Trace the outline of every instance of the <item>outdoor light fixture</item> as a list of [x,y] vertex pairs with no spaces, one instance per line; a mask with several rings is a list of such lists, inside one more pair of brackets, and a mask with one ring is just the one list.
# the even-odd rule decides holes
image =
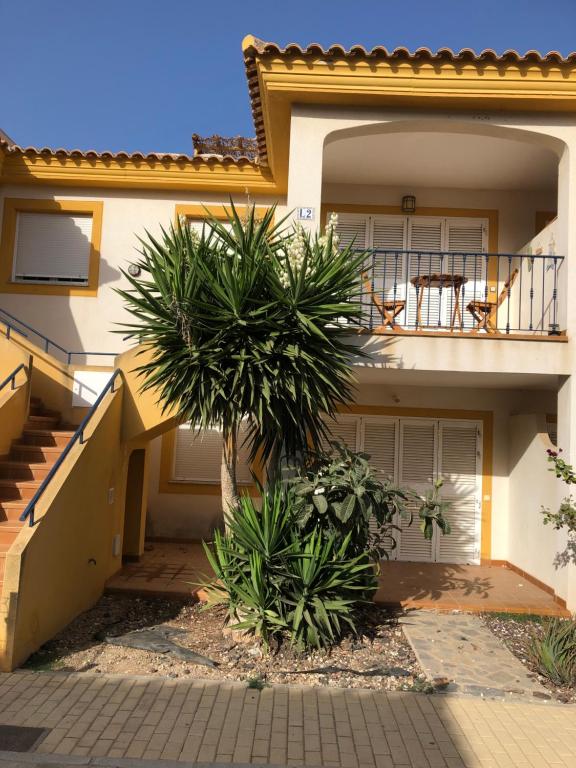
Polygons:
[[128,274],[133,277],[138,277],[141,273],[141,269],[137,264],[131,263],[128,267]]
[[416,197],[413,195],[407,195],[402,197],[402,201],[401,208],[403,213],[411,214],[415,213],[416,209]]

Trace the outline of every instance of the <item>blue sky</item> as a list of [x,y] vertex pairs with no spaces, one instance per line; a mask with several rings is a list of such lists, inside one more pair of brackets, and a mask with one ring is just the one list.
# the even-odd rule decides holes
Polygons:
[[195,0],[0,0],[0,71],[2,75],[0,125],[17,143],[67,148],[191,152],[191,134],[253,135],[240,43],[246,33],[281,44],[319,42],[327,47],[330,43],[418,47],[485,48],[571,52],[576,46],[576,0],[485,0],[475,3],[468,0],[260,0],[202,2]]

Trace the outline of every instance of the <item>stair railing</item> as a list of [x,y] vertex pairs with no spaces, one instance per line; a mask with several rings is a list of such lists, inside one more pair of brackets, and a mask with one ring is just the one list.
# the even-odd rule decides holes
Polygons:
[[0,383],[0,391],[11,382],[11,390],[14,390],[16,387],[16,377],[20,370],[27,370],[25,364],[22,363],[16,367],[9,375],[5,380]]
[[112,393],[116,392],[115,383],[117,377],[122,374],[121,369],[116,369],[70,440],[44,479],[36,492],[27,505],[19,519],[22,523],[28,520],[31,527],[35,525],[35,507],[73,447],[77,443],[82,445],[86,442],[84,434],[85,430],[94,414],[97,410],[108,392]]
[[24,337],[29,338],[27,334],[20,329],[24,328],[42,340],[45,352],[49,353],[52,347],[66,356],[66,362],[70,365],[74,356],[96,356],[117,357],[120,353],[77,351],[69,351],[36,329],[15,317],[1,307],[0,310],[0,322],[6,326],[6,338],[9,340],[13,331]]

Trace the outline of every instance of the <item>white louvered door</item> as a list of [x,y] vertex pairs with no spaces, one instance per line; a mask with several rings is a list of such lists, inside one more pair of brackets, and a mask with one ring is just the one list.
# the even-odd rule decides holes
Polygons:
[[[400,421],[399,461],[398,484],[403,488],[411,489],[419,493],[423,493],[430,488],[431,484],[437,475],[437,422],[432,420],[416,419],[406,419]],[[411,526],[404,520],[400,520],[400,540],[396,557],[400,560],[431,562],[435,559],[434,540],[430,541],[425,540],[420,530],[416,506],[411,507],[414,516]]]
[[[352,415],[337,415],[336,421],[326,419],[326,423],[331,433],[330,442],[337,442],[347,446],[350,450],[355,451],[361,450],[360,433],[360,417]],[[329,450],[330,446],[324,443],[324,450]]]
[[482,483],[482,427],[480,422],[467,421],[371,416],[339,415],[336,423],[330,423],[333,439],[368,454],[373,467],[402,488],[414,490],[422,495],[431,489],[433,482],[442,476],[444,483],[441,490],[441,498],[452,503],[447,515],[453,531],[447,537],[436,530],[431,541],[425,540],[420,529],[417,505],[412,506],[413,518],[412,526],[402,519],[395,521],[401,530],[393,534],[398,546],[390,553],[393,559],[408,561],[464,563],[479,563],[480,522]]
[[[446,250],[452,253],[446,258],[445,271],[451,274],[460,274],[467,278],[467,282],[463,285],[460,300],[460,305],[462,317],[462,328],[471,329],[475,324],[472,314],[465,309],[471,300],[484,301],[486,298],[486,259],[481,257],[466,256],[466,254],[482,254],[487,252],[487,242],[488,222],[484,219],[451,218],[446,220]],[[454,301],[454,291],[449,293],[449,309],[451,315]]]
[[[408,250],[418,252],[410,254],[408,269],[408,326],[414,329],[417,325],[417,291],[410,281],[423,275],[439,274],[445,270],[444,260],[439,252],[443,251],[445,223],[443,219],[431,217],[413,217],[409,220],[408,235]],[[447,324],[447,301],[446,297],[449,291],[445,289],[441,292],[436,288],[424,288],[422,292],[421,311],[421,328],[425,330],[434,330],[443,327]]]
[[[371,457],[370,463],[378,472],[380,478],[388,478],[395,484],[398,470],[397,464],[398,454],[398,420],[393,418],[373,417],[363,417],[361,427],[361,440],[362,450]],[[371,522],[371,528],[378,529],[374,518]],[[395,558],[395,549],[390,555]]]
[[[407,262],[406,248],[407,250],[408,220],[406,216],[376,216],[372,218],[372,246],[375,250],[372,274],[372,290],[384,301],[406,300]],[[396,321],[402,326],[405,322],[405,310],[396,316]]]
[[444,483],[441,490],[442,499],[452,503],[447,515],[451,528],[451,534],[446,536],[438,535],[437,561],[452,563],[478,563],[480,558],[479,546],[480,534],[482,461],[481,452],[481,425],[475,422],[444,420],[439,422],[438,472]]
[[341,246],[346,247],[351,245],[360,250],[371,247],[370,228],[370,216],[363,214],[357,214],[339,213],[338,218],[337,233],[339,237]]

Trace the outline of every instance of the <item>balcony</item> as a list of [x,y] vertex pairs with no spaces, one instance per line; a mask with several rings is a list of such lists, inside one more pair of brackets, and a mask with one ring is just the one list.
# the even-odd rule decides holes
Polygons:
[[540,336],[545,337],[562,336],[564,326],[564,301],[560,302],[564,256],[535,254],[499,254],[373,249],[366,261],[362,277],[362,302],[365,310],[362,327],[373,334],[406,332],[465,335],[487,334],[498,337]]

